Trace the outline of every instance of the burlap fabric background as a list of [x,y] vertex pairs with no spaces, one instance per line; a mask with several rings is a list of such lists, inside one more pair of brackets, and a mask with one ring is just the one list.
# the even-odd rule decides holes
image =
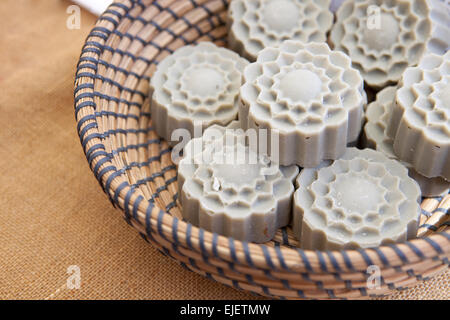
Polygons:
[[[171,260],[161,255],[123,221],[121,213],[113,209],[88,167],[76,133],[73,109],[73,80],[76,63],[84,40],[96,18],[83,11],[80,30],[66,29],[67,7],[72,3],[61,0],[0,0],[0,9],[0,113],[0,299],[74,299],[247,299],[255,297],[211,281],[187,271]],[[394,294],[388,299],[450,299],[449,271],[434,279],[409,290]],[[70,290],[66,287],[67,269],[72,264],[81,268],[81,289]]]

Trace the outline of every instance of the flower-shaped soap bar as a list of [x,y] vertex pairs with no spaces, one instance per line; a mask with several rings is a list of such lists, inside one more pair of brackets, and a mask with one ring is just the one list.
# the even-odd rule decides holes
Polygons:
[[249,64],[244,71],[244,84],[241,88],[240,95],[241,103],[239,111],[239,118],[244,128],[262,129],[279,134],[279,148],[268,147],[270,157],[274,157],[272,150],[279,150],[278,162],[284,165],[298,164],[303,167],[316,167],[325,159],[335,159],[341,156],[345,151],[347,143],[351,143],[358,139],[362,124],[363,108],[366,102],[366,97],[363,87],[363,80],[359,72],[351,67],[351,62],[348,56],[340,52],[331,51],[326,43],[314,43],[306,44],[296,41],[286,41],[278,47],[267,48],[261,51],[256,62]]
[[405,71],[396,95],[396,101],[391,119],[388,128],[388,135],[394,139],[394,150],[399,159],[412,164],[416,171],[427,177],[442,177],[450,181],[450,51],[443,56],[433,54],[425,55],[417,67],[410,67]]
[[[178,169],[179,192],[183,209],[182,213],[184,218],[192,224],[213,232],[239,240],[260,243],[272,240],[278,228],[286,226],[290,222],[292,197],[294,190],[293,182],[299,171],[298,166],[283,167],[273,166],[266,161],[267,157],[261,156],[245,145],[245,136],[240,129],[231,131],[217,125],[213,125],[206,130],[202,138],[193,139],[186,145],[184,158],[180,161]],[[227,129],[239,127],[236,121]]]
[[237,118],[238,110],[238,97],[239,89],[242,83],[242,71],[249,62],[227,48],[220,48],[211,43],[203,42],[194,46],[187,46],[180,48],[160,62],[150,82],[151,108],[153,124],[157,134],[173,145],[176,141],[172,141],[171,135],[176,128],[184,128],[189,130],[192,136],[197,121],[204,128],[214,124],[226,125]]
[[[428,46],[437,51],[446,50],[442,46],[442,40],[435,40],[442,37],[442,28],[435,28],[430,13],[431,6],[424,0],[356,0],[344,2],[337,13],[337,22],[332,28],[330,40],[335,49],[342,51],[350,56],[354,67],[358,69],[369,86],[377,88],[382,88],[388,84],[398,82],[406,68],[411,65],[416,65],[422,57]],[[442,2],[436,5],[442,6]]]
[[376,247],[384,244],[405,241],[416,236],[420,211],[420,190],[416,182],[408,176],[408,171],[401,163],[387,158],[383,153],[369,149],[359,150],[355,148],[349,148],[341,159],[337,160],[324,162],[320,167],[313,169],[304,169],[297,178],[298,189],[294,195],[293,226],[294,235],[300,240],[300,245],[303,249],[324,250],[333,250]]
[[[387,135],[387,127],[390,121],[393,109],[397,87],[387,87],[378,93],[375,101],[368,105],[365,115],[367,121],[364,130],[364,143],[366,147],[369,147],[382,152],[392,159],[398,159],[393,150],[393,139]],[[447,192],[450,187],[450,183],[444,179],[439,177],[433,178],[427,178],[416,172],[412,166],[407,163],[403,163],[409,170],[409,175],[417,181],[421,189],[422,196],[431,197],[438,196]]]
[[326,34],[331,28],[333,21],[333,14],[329,11],[330,0],[232,0],[229,6],[228,17],[229,40],[228,43],[230,48],[234,50],[251,61],[255,60],[259,52],[266,47],[280,45],[283,41],[288,39],[301,41],[306,43],[314,41],[319,42],[326,42]]

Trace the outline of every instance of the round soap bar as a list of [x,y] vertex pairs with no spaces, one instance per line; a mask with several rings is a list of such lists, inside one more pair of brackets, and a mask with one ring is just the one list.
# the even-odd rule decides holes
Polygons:
[[333,250],[376,247],[385,244],[409,240],[416,236],[420,211],[420,189],[416,182],[408,176],[408,170],[400,163],[386,157],[383,153],[369,149],[359,150],[355,148],[349,148],[340,160],[323,162],[318,168],[302,170],[297,179],[298,190],[294,193],[293,226],[294,235],[299,239],[301,248],[315,250]]
[[288,39],[301,41],[306,43],[314,41],[319,42],[325,42],[327,33],[331,28],[333,21],[333,15],[329,9],[331,0],[232,0],[229,6],[228,17],[228,46],[251,61],[255,60],[259,52],[266,47],[280,45],[283,41]]
[[[364,128],[363,145],[382,152],[390,158],[398,160],[393,149],[393,139],[387,135],[387,127],[390,121],[393,110],[397,88],[393,86],[384,89],[377,94],[375,101],[368,105],[365,115],[367,121]],[[428,178],[416,172],[412,166],[407,163],[403,163],[409,170],[409,175],[417,181],[421,189],[422,196],[429,197],[435,197],[447,193],[450,187],[450,183],[444,179],[439,177],[433,178]]]
[[[249,64],[244,71],[244,83],[240,91],[240,101],[239,117],[242,128],[263,129],[268,131],[270,136],[275,132],[279,135],[278,146],[268,146],[267,150],[272,159],[276,158],[278,163],[285,165],[297,164],[303,167],[316,167],[325,159],[338,159],[345,151],[346,145],[357,140],[361,129],[363,117],[363,108],[367,100],[363,85],[363,80],[359,72],[351,67],[351,62],[348,56],[340,52],[331,51],[326,43],[314,43],[304,44],[300,42],[287,40],[278,47],[270,47],[261,51],[256,62]],[[267,139],[269,145],[271,139]]]
[[238,110],[238,97],[239,89],[242,83],[242,71],[249,62],[230,50],[217,47],[212,43],[202,42],[194,46],[186,46],[178,49],[159,63],[150,81],[150,87],[152,123],[158,135],[166,140],[172,146],[178,142],[172,140],[172,134],[175,129],[182,128],[189,130],[192,138],[194,134],[194,126],[198,123],[204,129],[213,124],[226,125],[237,118]]
[[412,164],[416,171],[427,177],[442,177],[450,181],[450,51],[443,56],[432,54],[426,55],[421,61],[417,67],[410,67],[405,72],[396,95],[396,101],[391,119],[388,128],[388,135],[394,139],[394,151],[398,158]]
[[299,171],[298,166],[280,167],[271,164],[267,161],[267,157],[261,156],[245,145],[245,136],[242,130],[235,130],[239,126],[238,122],[233,122],[226,128],[214,125],[204,131],[203,138],[192,139],[184,149],[184,157],[180,162],[178,168],[179,193],[182,206],[182,215],[188,222],[212,232],[231,237],[238,240],[261,243],[271,240],[278,229],[287,225],[291,217],[292,195],[294,191],[293,182]]
[[342,51],[349,55],[353,62],[353,66],[359,70],[368,85],[378,89],[398,82],[407,67],[418,63],[427,49],[433,52],[445,52],[450,43],[447,42],[449,35],[446,31],[448,27],[448,21],[442,25],[442,14],[430,14],[437,11],[432,8],[438,8],[446,5],[435,0],[399,0],[395,1],[379,0],[358,0],[344,2],[337,12],[337,20],[331,31],[330,40],[334,49]]

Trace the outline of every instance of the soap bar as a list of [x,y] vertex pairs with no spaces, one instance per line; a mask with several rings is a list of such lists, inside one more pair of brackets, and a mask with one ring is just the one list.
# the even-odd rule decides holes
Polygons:
[[[364,128],[363,147],[369,147],[382,152],[391,159],[399,160],[393,151],[393,139],[387,135],[387,127],[390,121],[393,109],[397,87],[392,86],[384,89],[378,93],[375,101],[368,105],[365,115],[367,121]],[[422,196],[429,197],[435,197],[447,193],[450,187],[450,183],[444,179],[439,177],[433,178],[428,178],[416,172],[410,164],[404,162],[403,164],[408,168],[410,176],[418,182],[421,190]]]
[[271,240],[278,229],[287,225],[291,218],[292,197],[294,190],[293,182],[299,171],[298,166],[280,167],[267,161],[267,156],[258,154],[245,144],[245,135],[242,130],[236,130],[239,126],[238,122],[233,122],[226,128],[214,125],[205,130],[203,137],[191,140],[184,148],[184,156],[178,167],[179,192],[181,201],[183,218],[194,225],[212,232],[244,241],[261,243]]
[[[278,148],[266,147],[272,160],[276,153],[276,162],[285,165],[297,164],[302,167],[316,167],[325,159],[338,159],[345,151],[346,145],[357,140],[362,127],[363,111],[367,99],[363,86],[363,80],[359,72],[352,67],[349,57],[342,53],[333,51],[324,43],[314,43],[304,44],[300,42],[287,40],[278,47],[269,47],[260,52],[256,62],[249,64],[244,71],[244,83],[240,91],[239,119],[243,128],[266,129],[271,137],[274,132],[279,135]],[[271,143],[271,139],[267,139],[267,144]]]
[[333,21],[333,13],[329,10],[330,4],[330,0],[232,0],[229,6],[228,15],[228,43],[229,47],[251,61],[255,61],[258,53],[266,47],[280,45],[283,41],[288,39],[301,41],[305,43],[312,42],[325,42],[327,32],[331,29]]
[[449,159],[450,149],[450,50],[444,56],[429,54],[424,57],[417,67],[411,67],[406,70],[396,95],[396,101],[391,119],[388,128],[388,135],[394,139],[394,151],[398,158],[413,165],[415,170],[426,177],[442,177],[450,181],[450,163]]
[[434,7],[446,6],[433,0],[413,0],[382,1],[372,0],[345,1],[337,12],[337,19],[331,31],[330,42],[333,48],[344,52],[350,56],[354,67],[360,71],[366,83],[371,87],[378,89],[384,88],[386,85],[398,83],[403,73],[408,66],[416,65],[427,50],[444,53],[448,46],[447,40],[449,36],[437,15],[431,15],[431,11],[435,12]]
[[386,244],[405,241],[416,237],[420,212],[419,202],[421,197],[419,186],[408,174],[407,168],[397,161],[387,158],[383,153],[369,149],[359,150],[355,148],[348,148],[343,157],[339,160],[323,162],[318,168],[302,170],[296,181],[298,188],[294,195],[293,221],[292,221],[294,234],[300,242],[300,247],[304,249],[317,250],[337,250],[375,247]]
[[242,71],[249,62],[229,49],[216,47],[213,43],[201,42],[200,44],[181,47],[160,62],[150,82],[150,88],[152,123],[158,135],[166,140],[172,146],[179,142],[172,139],[172,134],[175,129],[182,128],[189,130],[192,138],[194,135],[194,126],[198,123],[204,129],[213,124],[226,125],[237,118],[238,112],[238,97],[239,89],[242,83]]

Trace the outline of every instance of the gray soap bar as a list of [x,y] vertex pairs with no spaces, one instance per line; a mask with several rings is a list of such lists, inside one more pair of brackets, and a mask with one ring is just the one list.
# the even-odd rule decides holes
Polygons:
[[417,172],[427,177],[442,177],[450,182],[450,163],[449,159],[450,149],[450,51],[443,55],[427,54],[421,61],[417,67],[410,67],[405,72],[396,95],[396,101],[387,132],[390,137],[394,139],[394,151],[398,158],[411,164]]
[[[225,129],[237,128],[237,122],[233,122],[228,128],[213,125],[204,132],[204,141],[200,138],[191,140],[184,149],[184,157],[180,162],[178,168],[179,193],[182,206],[182,215],[188,222],[212,232],[231,237],[237,240],[262,243],[271,240],[278,229],[287,225],[291,218],[292,195],[294,191],[293,182],[299,171],[298,166],[282,167],[274,167],[265,161],[265,157],[259,155],[245,145],[242,133]],[[205,137],[214,137],[210,143]]]
[[287,40],[277,47],[266,48],[259,53],[257,61],[248,65],[244,71],[244,83],[240,91],[240,100],[239,117],[242,127],[258,130],[266,129],[270,135],[274,132],[279,133],[279,147],[272,148],[270,139],[266,139],[268,154],[282,165],[296,164],[302,167],[316,167],[325,159],[338,159],[345,151],[346,145],[357,140],[361,130],[364,106],[367,98],[363,88],[363,80],[359,72],[351,66],[350,58],[341,52],[333,51],[324,43],[314,43],[304,44],[300,42]]
[[360,0],[356,1],[345,1],[338,10],[336,16],[336,22],[333,27],[330,36],[330,42],[335,49],[349,54],[355,68],[360,71],[366,83],[371,87],[381,89],[390,84],[396,84],[400,79],[403,73],[408,66],[416,65],[427,50],[442,53],[449,36],[446,32],[445,24],[442,26],[441,20],[433,17],[438,17],[443,15],[430,15],[434,7],[444,5],[440,3],[435,3],[436,0],[394,1]]
[[293,233],[300,242],[300,247],[304,249],[317,250],[334,250],[377,247],[385,244],[405,241],[416,237],[420,212],[420,189],[416,182],[408,176],[408,171],[402,164],[397,161],[387,158],[383,153],[369,149],[359,150],[355,148],[349,148],[340,160],[323,162],[318,168],[302,170],[297,179],[298,190],[294,193],[293,224]]
[[227,23],[228,27],[228,46],[232,49],[251,61],[255,61],[259,52],[266,47],[278,46],[287,39],[300,41],[305,43],[312,42],[325,42],[327,33],[331,28],[333,21],[333,14],[329,9],[331,0],[232,0],[229,6]]
[[202,42],[194,46],[189,45],[178,49],[159,63],[150,81],[150,88],[152,124],[159,136],[165,139],[172,146],[179,141],[172,140],[172,133],[179,128],[187,129],[192,137],[194,136],[194,127],[197,121],[203,129],[213,124],[226,125],[237,118],[238,112],[238,94],[242,81],[242,71],[249,62],[232,51],[225,48],[220,48],[212,43]]
[[[392,86],[384,89],[378,93],[375,101],[368,105],[365,115],[367,122],[364,128],[363,146],[372,148],[382,152],[392,159],[398,160],[398,159],[393,150],[393,139],[387,135],[387,128],[392,114],[397,88],[397,87]],[[422,196],[429,197],[435,197],[447,193],[450,187],[450,183],[444,179],[439,177],[433,178],[428,178],[416,172],[412,166],[407,163],[402,163],[408,168],[410,177],[411,177],[417,181],[421,189]]]

